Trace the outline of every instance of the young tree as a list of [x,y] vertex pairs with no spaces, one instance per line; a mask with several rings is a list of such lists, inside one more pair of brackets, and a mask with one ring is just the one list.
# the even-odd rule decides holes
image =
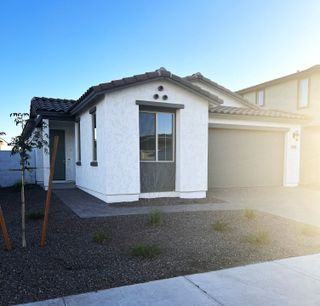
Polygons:
[[21,127],[22,131],[20,135],[13,138],[10,144],[12,146],[11,155],[19,154],[20,158],[20,167],[19,171],[21,171],[21,210],[22,232],[22,247],[26,247],[25,217],[25,172],[34,169],[30,167],[30,154],[33,149],[45,147],[46,152],[47,150],[48,140],[47,142],[48,135],[43,132],[44,126],[43,124],[32,131],[32,124],[35,122],[29,119],[29,113],[11,113],[9,117],[13,117],[16,125]]

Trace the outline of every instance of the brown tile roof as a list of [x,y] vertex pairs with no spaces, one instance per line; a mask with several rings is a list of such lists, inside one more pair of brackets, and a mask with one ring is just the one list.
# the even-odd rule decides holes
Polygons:
[[210,113],[215,114],[229,115],[248,116],[262,117],[277,118],[288,119],[305,120],[308,118],[305,116],[300,114],[285,112],[274,110],[254,109],[244,108],[225,106],[217,106],[215,107],[211,107],[209,111]]
[[232,97],[236,100],[252,109],[258,109],[260,108],[256,105],[245,99],[240,95],[228,89],[213,81],[208,78],[205,77],[199,72],[195,73],[190,76],[186,76],[185,79],[192,82],[193,81],[199,81],[211,86],[221,92],[222,92],[227,95]]
[[39,97],[35,97],[31,99],[30,114],[31,117],[35,117],[36,115],[42,111],[51,111],[58,112],[67,113],[71,106],[75,103],[76,103],[76,100],[72,100],[53,98]]

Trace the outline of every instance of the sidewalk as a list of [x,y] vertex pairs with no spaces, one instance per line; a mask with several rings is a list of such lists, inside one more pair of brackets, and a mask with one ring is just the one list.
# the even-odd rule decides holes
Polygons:
[[320,254],[291,258],[210,272],[172,278],[93,292],[23,305],[42,306],[84,306],[91,305],[100,306],[104,305],[113,306],[146,306],[150,305],[165,306],[194,306],[198,305],[209,306],[245,306],[277,305],[281,306],[292,305],[302,306],[320,305]]

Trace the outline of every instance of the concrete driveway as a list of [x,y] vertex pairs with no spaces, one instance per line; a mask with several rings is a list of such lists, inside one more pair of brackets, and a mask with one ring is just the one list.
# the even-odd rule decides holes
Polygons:
[[258,187],[252,188],[217,188],[210,191],[217,197],[227,201],[233,206],[245,207],[255,209],[276,215],[312,225],[320,226],[320,190],[308,188],[296,187]]

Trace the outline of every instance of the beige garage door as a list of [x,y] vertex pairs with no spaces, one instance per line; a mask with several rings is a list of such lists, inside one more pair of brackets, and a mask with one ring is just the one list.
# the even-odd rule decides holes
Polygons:
[[262,186],[281,186],[283,182],[284,135],[282,132],[247,130],[224,129],[213,128],[209,130],[209,188],[220,187],[239,187]]
[[307,127],[302,130],[301,139],[301,166],[300,168],[301,172],[301,176],[300,180],[302,185],[311,185],[320,186],[320,127]]

